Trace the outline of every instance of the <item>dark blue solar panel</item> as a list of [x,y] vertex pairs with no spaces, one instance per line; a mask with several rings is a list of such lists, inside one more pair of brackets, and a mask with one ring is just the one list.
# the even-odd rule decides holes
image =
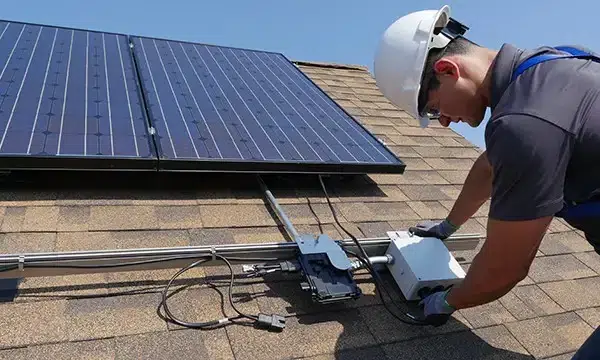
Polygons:
[[149,115],[157,134],[161,167],[165,169],[255,171],[265,170],[282,171],[318,171],[351,172],[355,170],[401,172],[405,165],[364,128],[353,119],[281,54],[139,37],[132,37],[136,59],[149,110]]
[[22,158],[29,164],[27,159],[54,158],[88,158],[113,160],[124,159],[155,159],[151,166],[155,166],[156,158],[146,120],[137,78],[127,36],[123,35],[0,21],[0,156]]

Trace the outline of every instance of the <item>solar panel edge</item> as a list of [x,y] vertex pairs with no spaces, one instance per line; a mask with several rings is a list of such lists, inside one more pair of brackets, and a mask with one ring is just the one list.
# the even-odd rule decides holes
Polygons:
[[284,173],[309,174],[404,174],[406,166],[404,163],[397,164],[379,163],[361,163],[357,164],[353,163],[335,163],[313,162],[273,162],[275,161],[264,162],[244,161],[216,159],[207,159],[203,161],[182,159],[172,159],[169,161],[162,161],[158,170],[166,172],[201,172],[256,173]]

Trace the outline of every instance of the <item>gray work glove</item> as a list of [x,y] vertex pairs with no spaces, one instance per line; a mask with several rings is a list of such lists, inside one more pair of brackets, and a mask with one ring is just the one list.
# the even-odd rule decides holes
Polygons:
[[414,227],[410,227],[408,231],[416,235],[422,237],[435,237],[443,240],[450,236],[460,228],[452,224],[446,219],[440,222],[428,220],[420,222]]
[[451,314],[455,312],[454,308],[447,303],[446,298],[448,290],[434,292],[427,296],[419,303],[423,308],[425,319],[429,324],[436,326],[441,326],[447,322]]

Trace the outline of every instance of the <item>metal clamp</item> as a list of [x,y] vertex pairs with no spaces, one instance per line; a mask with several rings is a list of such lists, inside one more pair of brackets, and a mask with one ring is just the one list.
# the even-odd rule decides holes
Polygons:
[[215,247],[211,247],[210,250],[211,255],[212,257],[212,261],[215,261],[216,259],[216,251]]
[[23,255],[19,255],[18,266],[19,271],[24,271],[25,256]]

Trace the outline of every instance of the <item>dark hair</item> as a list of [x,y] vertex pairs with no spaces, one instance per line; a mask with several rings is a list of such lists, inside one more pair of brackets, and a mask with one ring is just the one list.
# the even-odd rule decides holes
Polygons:
[[452,55],[462,55],[467,54],[472,51],[474,47],[478,47],[477,44],[463,37],[459,36],[454,39],[444,48],[435,48],[430,50],[426,60],[422,75],[420,91],[418,97],[418,111],[421,113],[427,101],[428,93],[430,90],[434,90],[438,88],[440,84],[436,76],[434,68],[434,64],[439,60],[445,56]]

